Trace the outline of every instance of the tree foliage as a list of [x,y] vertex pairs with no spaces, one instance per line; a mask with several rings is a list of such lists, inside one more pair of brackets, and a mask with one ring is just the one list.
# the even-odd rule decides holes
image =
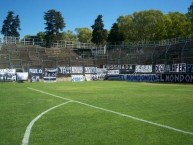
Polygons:
[[92,37],[92,31],[88,28],[76,28],[75,30],[77,33],[78,40],[81,42],[86,43],[90,42]]
[[17,15],[15,16],[13,11],[9,11],[6,18],[3,22],[3,24],[1,32],[4,36],[8,36],[19,37],[20,35],[18,31],[21,30],[20,26],[20,22],[19,15]]
[[[120,16],[117,20],[118,28],[120,32],[125,37],[123,37],[125,41],[129,40],[130,41],[150,41],[159,40],[178,37],[180,36],[184,36],[188,35],[192,33],[192,28],[190,19],[184,14],[182,14],[178,12],[172,12],[168,14],[164,14],[160,11],[156,10],[145,10],[147,11],[142,11],[133,13],[133,15]],[[111,34],[115,29],[113,26],[110,31],[109,37],[112,37]],[[115,32],[117,38],[115,39],[119,40],[120,36],[119,37],[117,32],[117,35]],[[114,40],[110,39],[112,40],[110,41],[116,41]]]
[[92,37],[91,41],[97,45],[99,46],[100,45],[104,45],[107,40],[108,34],[107,30],[105,29],[104,28],[103,20],[102,19],[102,15],[97,15],[99,16],[95,19],[95,23],[91,26],[93,30],[92,33]]
[[119,28],[118,23],[114,23],[113,26],[112,26],[108,36],[108,42],[113,42],[118,43],[124,41],[125,38],[124,37],[123,31],[122,33]]
[[72,31],[68,30],[62,33],[62,40],[71,41],[76,41],[77,39],[77,37]]
[[58,11],[52,9],[45,12],[44,17],[45,22],[46,20],[45,26],[46,24],[45,31],[46,29],[45,33],[45,37],[48,44],[49,43],[53,41],[60,40],[62,39],[62,34],[60,33],[65,27],[64,18],[63,20],[62,14]]

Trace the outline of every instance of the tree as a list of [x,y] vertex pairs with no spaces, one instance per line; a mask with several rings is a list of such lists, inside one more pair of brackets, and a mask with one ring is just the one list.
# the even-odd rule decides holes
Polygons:
[[38,39],[42,41],[45,40],[45,33],[43,32],[38,32],[36,35]]
[[92,35],[92,31],[88,28],[76,28],[75,30],[77,33],[78,40],[83,43],[87,43],[91,41]]
[[121,34],[122,36],[123,34],[123,40],[133,40],[134,36],[133,23],[133,16],[131,15],[127,15],[125,16],[120,16],[117,20],[118,27]]
[[118,23],[114,23],[112,27],[111,28],[110,32],[108,36],[108,42],[117,43],[122,42],[120,41],[124,41],[124,37],[123,32],[122,34],[118,26]]
[[167,16],[170,20],[170,23],[167,28],[168,38],[175,38],[181,36],[186,36],[190,34],[191,32],[191,21],[186,17],[187,16],[178,12],[169,12],[171,13],[167,14]]
[[77,37],[72,31],[68,30],[67,31],[62,33],[62,40],[69,41],[77,41]]
[[61,13],[55,10],[52,9],[45,12],[44,19],[46,21],[46,25],[45,29],[46,29],[45,33],[45,37],[47,42],[47,45],[50,45],[51,42],[54,41],[62,39],[62,34],[59,32],[62,31],[64,27],[65,29],[65,25],[64,20]]
[[187,16],[189,20],[190,20],[192,25],[191,28],[192,30],[190,31],[193,31],[193,1],[188,9],[188,11]]
[[104,29],[104,23],[103,25],[102,15],[97,15],[99,16],[95,19],[95,23],[91,26],[93,30],[92,35],[92,39],[90,40],[98,46],[103,45],[104,45],[107,39],[108,33],[106,29]]
[[135,40],[140,41],[146,40],[144,41],[157,40],[162,39],[166,32],[165,31],[164,20],[164,16],[162,12],[157,10],[150,10],[146,11],[136,12],[133,14],[133,28],[134,32]]
[[3,22],[3,24],[1,32],[4,36],[8,36],[19,37],[20,35],[18,31],[21,30],[20,26],[20,22],[19,15],[14,16],[14,12],[13,11],[9,11],[6,18]]

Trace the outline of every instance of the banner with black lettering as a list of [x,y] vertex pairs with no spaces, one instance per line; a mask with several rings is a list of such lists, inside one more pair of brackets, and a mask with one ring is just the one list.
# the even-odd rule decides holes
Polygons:
[[136,73],[152,73],[152,65],[136,65],[135,70]]

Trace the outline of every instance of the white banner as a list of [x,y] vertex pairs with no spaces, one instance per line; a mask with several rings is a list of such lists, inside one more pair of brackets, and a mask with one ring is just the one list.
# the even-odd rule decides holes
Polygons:
[[96,72],[96,67],[85,67],[85,73],[88,74],[95,74]]
[[119,70],[108,70],[107,73],[109,75],[116,75],[120,74]]
[[78,74],[82,74],[83,72],[83,67],[72,67],[72,73]]
[[16,73],[17,79],[17,81],[24,81],[28,80],[28,72],[18,72]]
[[85,74],[85,77],[86,81],[92,81],[93,79],[92,78],[92,74]]
[[6,74],[15,74],[16,73],[16,69],[0,69],[0,74],[3,74],[1,75]]
[[135,72],[138,73],[152,73],[152,65],[136,65]]

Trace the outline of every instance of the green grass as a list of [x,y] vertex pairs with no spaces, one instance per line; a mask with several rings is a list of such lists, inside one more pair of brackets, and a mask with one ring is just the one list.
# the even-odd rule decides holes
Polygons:
[[[186,131],[193,132],[193,85],[171,84],[134,83],[124,82],[118,82],[114,81],[110,82],[106,81],[101,81],[97,82],[87,82],[75,83],[69,82],[47,83],[0,83],[0,145],[21,145],[22,140],[27,126],[35,117],[50,108],[68,101],[28,89],[28,87],[36,89],[62,97],[96,106],[102,108],[133,116],[160,124],[169,126]],[[164,128],[142,122],[118,115],[74,102],[70,102],[51,111],[41,117],[34,125],[31,131],[29,145],[193,145],[193,135],[185,134]]]

